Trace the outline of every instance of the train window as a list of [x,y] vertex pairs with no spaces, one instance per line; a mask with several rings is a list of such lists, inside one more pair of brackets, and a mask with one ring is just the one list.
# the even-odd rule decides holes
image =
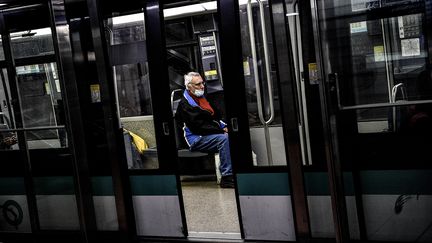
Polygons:
[[60,84],[56,64],[54,63],[46,63],[42,64],[36,64],[16,67],[17,79],[23,117],[23,124],[24,128],[29,129],[26,136],[29,149],[50,148],[58,148],[67,146],[67,140],[64,126],[65,122],[63,103]]
[[37,29],[25,31],[10,33],[12,49],[14,58],[19,58],[32,57],[37,56],[50,55],[54,54],[53,41],[51,36],[51,32],[50,28],[43,28],[41,29]]
[[273,52],[273,44],[271,32],[269,5],[268,1],[240,1],[239,9],[240,13],[241,32],[243,57],[244,74],[246,85],[246,94],[247,98],[250,130],[253,151],[256,156],[254,156],[254,166],[266,166],[287,165],[286,158],[282,125],[279,94],[275,66],[276,68]]
[[107,23],[112,21],[112,29],[109,30],[111,34],[109,36],[109,40],[112,45],[116,45],[140,41],[144,41],[145,39],[144,15],[141,13],[137,13],[139,14],[135,14],[115,17],[110,19]]
[[151,103],[150,85],[149,80],[147,62],[145,36],[144,13],[124,15],[109,18],[105,21],[106,37],[109,44],[109,52],[112,68],[113,66],[113,75],[116,86],[117,109],[124,132],[128,164],[129,169],[155,169],[159,168],[153,119],[153,111]]
[[[412,102],[432,100],[432,83],[427,77],[426,70],[428,61],[427,46],[427,39],[424,28],[425,15],[421,12],[390,17],[366,19],[359,18],[359,12],[364,10],[356,5],[350,13],[352,17],[346,18],[347,9],[340,8],[334,13],[345,14],[343,18],[335,18],[340,31],[337,37],[344,41],[331,43],[341,51],[338,53],[340,60],[344,60],[344,69],[337,73],[338,101],[341,107],[354,109],[386,104],[404,103],[408,105]],[[356,112],[359,133],[393,132],[399,129],[401,124],[398,120],[400,117],[399,112],[403,113],[409,109],[392,109],[382,108],[380,109],[363,109]],[[372,11],[377,8],[390,6],[379,6],[371,5],[367,7]]]
[[195,39],[190,27],[191,23],[189,18],[185,18],[187,19],[166,21],[165,24],[166,42],[168,46],[172,44],[177,44],[180,42],[185,42],[190,41]]

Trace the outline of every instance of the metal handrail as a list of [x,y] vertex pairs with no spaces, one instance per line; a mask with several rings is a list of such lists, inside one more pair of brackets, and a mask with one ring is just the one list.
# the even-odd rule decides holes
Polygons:
[[252,12],[252,7],[251,0],[248,0],[247,7],[247,12],[249,32],[251,47],[252,60],[254,72],[254,77],[256,89],[257,102],[258,110],[258,115],[260,120],[262,124],[265,124],[262,108],[261,92],[258,73],[257,71],[258,67],[257,62],[257,58],[255,41],[254,32],[255,34],[254,28]]
[[402,100],[406,100],[407,98],[407,97],[404,84],[402,83],[400,83],[394,86],[393,87],[391,93],[391,102],[394,103],[396,102],[396,96],[399,89],[401,90],[402,96]]
[[[404,84],[403,83],[399,83],[399,84],[393,86],[391,90],[391,98],[390,103],[396,103],[396,97],[399,89],[401,90],[402,96],[402,100],[400,101],[404,101],[407,100],[407,96],[405,90]],[[393,107],[392,110],[393,129],[394,133],[395,132],[398,130],[397,121],[396,111],[396,107]]]
[[22,128],[8,129],[0,130],[0,132],[20,132],[35,131],[48,130],[52,130],[65,129],[65,126],[63,125],[61,126],[44,126],[38,127],[26,128]]
[[222,75],[221,64],[220,62],[219,51],[218,43],[216,37],[216,33],[214,32],[212,32],[212,35],[214,40],[216,55],[217,67],[218,71],[218,75],[220,83],[222,88],[224,87]]
[[[170,105],[171,103],[171,110],[173,110],[174,106],[173,108],[174,102],[174,96],[176,92],[183,91],[183,89],[176,89],[172,91],[171,94]],[[175,115],[174,111],[173,113],[173,117]]]
[[269,99],[270,113],[270,118],[265,122],[268,126],[274,119],[274,111],[272,87],[271,77],[270,70],[270,63],[269,58],[267,36],[263,6],[263,2],[260,0],[258,0],[260,13],[260,18],[262,29],[262,35],[264,51],[264,56],[266,71],[267,82]]
[[267,44],[265,24],[263,10],[263,5],[260,0],[259,3],[260,19],[263,31],[263,39],[264,51],[266,70],[268,90],[269,94],[270,116],[269,120],[266,121],[263,113],[261,92],[258,74],[257,70],[258,70],[256,49],[254,33],[255,33],[254,29],[252,11],[252,5],[251,0],[248,0],[247,7],[248,26],[249,28],[253,66],[254,70],[254,77],[256,89],[257,102],[258,114],[260,121],[264,127],[264,132],[268,164],[273,165],[272,151],[271,146],[269,130],[269,124],[273,121],[274,117],[274,113],[272,89],[270,77],[270,69],[269,65]]

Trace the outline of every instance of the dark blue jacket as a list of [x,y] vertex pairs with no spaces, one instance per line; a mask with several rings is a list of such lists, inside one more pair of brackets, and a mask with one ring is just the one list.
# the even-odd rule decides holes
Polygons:
[[224,132],[223,128],[227,126],[221,119],[220,112],[215,109],[215,106],[212,106],[214,113],[213,115],[208,111],[201,108],[190,95],[188,91],[185,90],[178,106],[176,113],[176,122],[183,125],[183,134],[187,143],[189,147],[199,138],[204,135],[217,134],[223,134]]

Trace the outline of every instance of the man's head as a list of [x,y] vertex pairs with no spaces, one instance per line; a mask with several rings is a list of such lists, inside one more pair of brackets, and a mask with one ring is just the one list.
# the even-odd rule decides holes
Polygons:
[[190,93],[194,94],[195,96],[199,97],[203,96],[204,92],[205,83],[200,74],[196,72],[190,72],[185,75],[184,76],[184,80],[186,89],[190,91]]

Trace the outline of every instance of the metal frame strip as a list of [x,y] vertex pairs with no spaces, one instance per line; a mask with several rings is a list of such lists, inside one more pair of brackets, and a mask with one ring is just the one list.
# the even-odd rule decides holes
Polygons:
[[92,233],[96,232],[97,228],[90,174],[89,172],[85,137],[82,113],[79,100],[76,76],[74,70],[69,28],[65,8],[67,0],[51,0],[49,3],[50,21],[52,33],[58,73],[61,84],[62,97],[64,101],[64,111],[66,119],[66,126],[57,126],[57,128],[65,128],[70,141],[69,146],[70,150],[73,155],[72,163],[75,192],[79,216],[81,237],[84,242],[92,242]]
[[[0,13],[0,31],[2,39],[4,54],[7,66],[6,66],[10,90],[15,121],[15,127],[21,128],[25,127],[19,90],[17,77],[16,76],[16,68],[12,50],[10,36],[4,18],[4,13]],[[26,192],[26,196],[29,209],[31,228],[33,233],[38,233],[40,230],[40,224],[38,214],[35,192],[34,191],[34,185],[31,166],[30,156],[27,144],[26,134],[23,130],[17,133],[19,148],[21,152],[21,157],[24,164],[24,177]]]
[[[300,146],[300,136],[298,128],[299,120],[299,107],[297,89],[294,66],[293,53],[290,36],[289,28],[285,14],[287,12],[284,0],[272,0],[270,6],[272,26],[272,34],[274,42],[277,48],[274,48],[274,53],[277,72],[279,96],[281,100],[281,105],[284,135],[285,148],[288,160],[287,164],[290,177],[292,194],[293,212],[296,229],[296,237],[304,239],[310,237],[310,226],[308,210],[302,167],[303,166]],[[286,95],[291,92],[294,95]]]
[[331,197],[333,216],[335,231],[336,242],[341,243],[350,241],[346,204],[344,194],[343,177],[338,148],[336,122],[336,118],[333,107],[337,105],[329,103],[330,99],[329,91],[327,86],[323,61],[322,36],[320,35],[321,31],[319,23],[318,0],[310,0],[312,16],[312,24],[314,32],[315,52],[317,62],[317,66],[319,78],[319,86],[324,137],[325,156],[329,178],[329,185]]
[[93,46],[96,58],[96,69],[101,91],[101,96],[109,155],[116,201],[116,206],[120,232],[123,233],[127,240],[132,240],[136,235],[136,227],[130,183],[128,174],[128,170],[126,161],[125,148],[123,140],[123,132],[120,128],[120,121],[116,119],[117,115],[116,113],[117,109],[114,100],[115,90],[109,58],[102,19],[101,6],[101,2],[97,0],[87,0],[87,6],[90,22]]

